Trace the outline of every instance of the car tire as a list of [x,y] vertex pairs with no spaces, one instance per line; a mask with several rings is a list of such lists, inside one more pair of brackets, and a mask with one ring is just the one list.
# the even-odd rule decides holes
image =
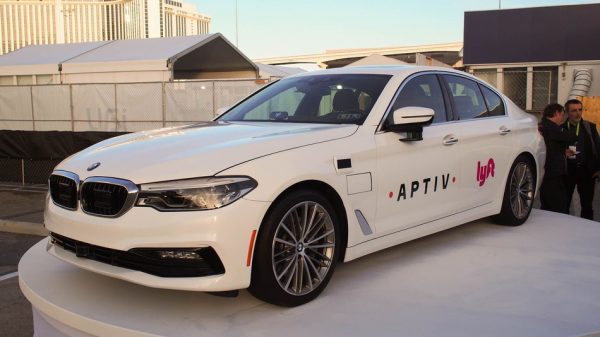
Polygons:
[[275,305],[291,307],[304,304],[316,298],[328,284],[340,255],[341,238],[339,218],[331,204],[323,195],[311,190],[298,190],[284,196],[277,201],[267,214],[260,228],[253,259],[251,282],[249,290],[255,297]]
[[518,226],[524,223],[528,218],[532,208],[535,194],[536,180],[536,175],[534,167],[530,159],[521,154],[515,161],[511,167],[507,180],[503,197],[502,207],[500,213],[492,217],[495,222],[501,225],[512,226]]

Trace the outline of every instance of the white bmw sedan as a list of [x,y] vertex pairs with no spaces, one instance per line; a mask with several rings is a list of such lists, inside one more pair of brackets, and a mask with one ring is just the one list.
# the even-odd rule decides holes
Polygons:
[[277,305],[296,306],[316,298],[327,285],[338,263],[490,215],[499,224],[517,226],[527,220],[543,171],[545,148],[534,117],[524,112],[494,88],[465,73],[442,68],[397,66],[334,69],[298,75],[267,85],[211,122],[124,135],[101,142],[59,163],[49,180],[50,190],[44,222],[51,235],[47,250],[58,258],[91,271],[151,287],[213,292],[247,289],[258,298]]

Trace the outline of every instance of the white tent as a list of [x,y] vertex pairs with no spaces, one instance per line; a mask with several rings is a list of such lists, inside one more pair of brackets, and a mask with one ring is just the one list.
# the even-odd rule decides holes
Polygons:
[[274,79],[281,78],[289,76],[300,73],[306,72],[306,70],[296,67],[289,67],[256,63],[259,69],[261,79]]
[[65,44],[43,45],[34,45],[28,46],[7,54],[0,57],[0,75],[21,75],[44,74],[51,74],[58,73],[58,65],[65,61],[94,49],[111,42],[91,42],[89,43]]
[[60,72],[60,64],[65,61],[106,44],[111,42],[92,42],[90,43],[64,44],[46,45],[34,45],[28,46],[4,55],[0,56],[0,84],[7,85],[18,84],[14,82],[13,77],[27,78],[31,81],[32,75],[49,77],[51,83],[54,75],[58,81]]
[[384,56],[377,54],[373,54],[359,60],[349,64],[345,67],[365,66],[370,65],[404,65],[408,63],[390,57]]
[[[390,57],[384,56],[377,54],[373,54],[371,55],[349,64],[345,66],[350,67],[361,66],[378,65],[398,65],[409,64],[403,61]],[[446,64],[424,54],[420,53],[415,53],[415,65],[433,66],[444,67],[453,68]]]
[[103,42],[31,46],[0,56],[0,77],[5,78],[0,84],[20,84],[18,83],[7,83],[6,77],[14,77],[24,75],[60,75],[52,83],[112,83],[169,81],[180,79],[258,78],[257,66],[220,34],[213,34],[150,39],[120,40]]

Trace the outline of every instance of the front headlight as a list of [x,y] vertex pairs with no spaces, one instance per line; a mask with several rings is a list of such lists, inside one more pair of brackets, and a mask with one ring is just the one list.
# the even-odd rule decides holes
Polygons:
[[136,202],[136,206],[152,207],[160,211],[185,211],[206,210],[220,208],[234,202],[248,193],[257,186],[257,182],[251,178],[247,177],[210,177],[206,178],[191,179],[145,184],[141,185],[139,195]]

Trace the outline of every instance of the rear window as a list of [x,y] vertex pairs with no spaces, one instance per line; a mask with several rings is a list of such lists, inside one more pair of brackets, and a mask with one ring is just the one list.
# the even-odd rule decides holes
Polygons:
[[488,112],[487,116],[501,116],[505,115],[505,109],[504,104],[500,96],[488,88],[482,85],[480,86],[488,108]]

